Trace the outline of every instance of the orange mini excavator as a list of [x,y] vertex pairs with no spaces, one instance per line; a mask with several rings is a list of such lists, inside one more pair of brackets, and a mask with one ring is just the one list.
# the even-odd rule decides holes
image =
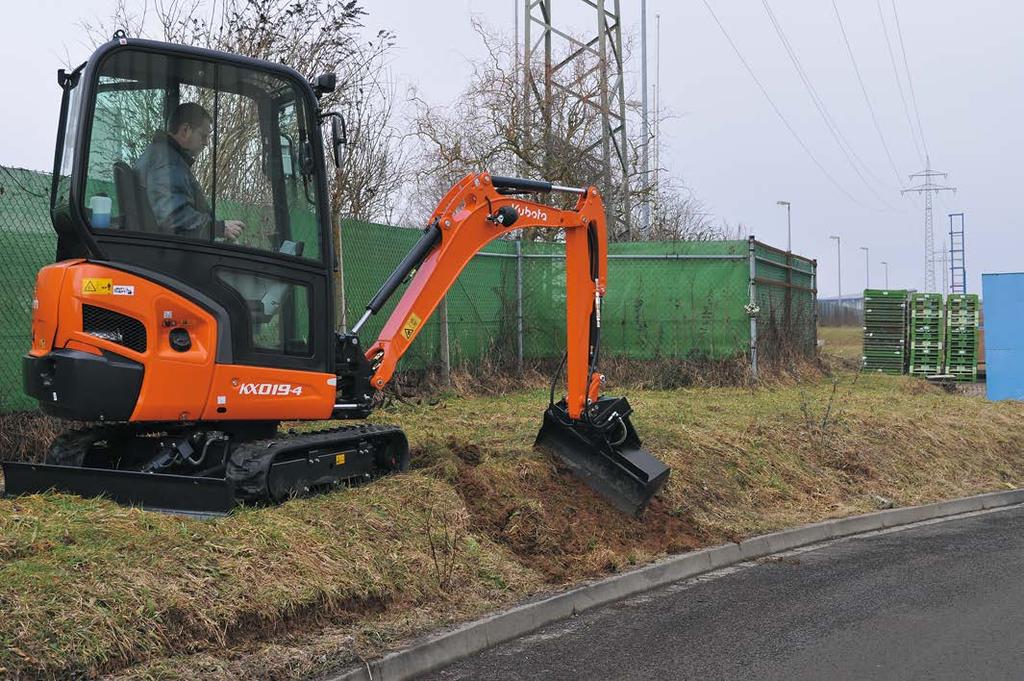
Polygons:
[[[604,377],[597,371],[601,307],[607,275],[605,211],[598,191],[480,173],[467,175],[443,197],[417,242],[347,334],[334,331],[334,259],[322,127],[329,122],[335,164],[345,146],[344,120],[336,113],[319,111],[319,98],[334,89],[333,73],[307,81],[291,68],[230,54],[129,38],[119,33],[76,70],[57,73],[63,93],[50,206],[58,239],[56,262],[39,271],[33,303],[31,350],[23,359],[24,387],[48,415],[95,424],[57,438],[42,464],[4,463],[6,495],[54,489],[162,510],[204,514],[224,513],[239,502],[275,501],[408,468],[407,436],[397,427],[363,424],[304,434],[278,435],[282,420],[364,419],[393,375],[397,363],[467,263],[485,244],[517,228],[563,229],[566,252],[567,349],[536,444],[553,452],[619,509],[639,513],[668,478],[669,468],[641,448],[626,399],[600,396]],[[357,332],[412,275],[377,340],[364,349]],[[522,197],[543,192],[568,192],[579,195],[573,210],[560,210]],[[567,397],[555,403],[555,388],[564,367]]]

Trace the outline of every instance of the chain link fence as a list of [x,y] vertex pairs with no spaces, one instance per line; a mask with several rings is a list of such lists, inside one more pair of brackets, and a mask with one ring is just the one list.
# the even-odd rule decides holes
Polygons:
[[[816,339],[816,262],[775,249],[751,239],[730,241],[613,243],[609,245],[609,284],[602,315],[602,357],[635,360],[677,359],[698,362],[742,359],[756,372],[757,362],[796,353],[813,356]],[[564,246],[556,243],[501,240],[491,244],[471,261],[447,295],[441,309],[431,316],[399,365],[399,370],[486,366],[514,371],[530,361],[560,359],[566,342]],[[49,174],[0,167],[0,412],[30,409],[36,405],[21,394],[21,358],[27,348],[31,302],[36,270],[54,260],[55,240],[48,213]],[[420,236],[420,230],[350,221],[341,222],[341,260],[343,285],[339,290],[340,325],[348,328],[361,316],[367,302]],[[388,304],[360,330],[367,347],[378,334],[401,295],[400,289]]]
[[31,305],[37,270],[43,266],[53,262],[56,246],[56,236],[50,223],[49,208],[50,175],[22,169],[0,167],[0,413],[30,409],[36,407],[35,402],[23,395],[21,376],[21,358],[29,348]]

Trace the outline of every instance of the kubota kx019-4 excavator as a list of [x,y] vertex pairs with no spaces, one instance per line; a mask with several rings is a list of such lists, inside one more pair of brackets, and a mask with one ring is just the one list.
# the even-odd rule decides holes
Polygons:
[[[600,396],[603,379],[598,369],[601,300],[606,288],[606,228],[602,200],[595,189],[552,186],[549,182],[475,174],[464,177],[441,200],[416,244],[346,334],[335,332],[333,274],[335,267],[321,126],[330,119],[335,164],[345,141],[341,116],[319,111],[319,97],[335,88],[333,74],[308,82],[291,68],[235,55],[116,36],[75,71],[57,73],[63,93],[50,208],[58,238],[57,261],[39,271],[33,305],[30,352],[23,359],[24,388],[48,415],[98,424],[57,438],[42,464],[4,463],[6,495],[55,489],[163,510],[218,514],[241,502],[273,501],[408,468],[407,437],[397,427],[363,424],[308,434],[278,435],[280,420],[365,419],[402,356],[466,264],[485,244],[516,228],[564,229],[567,309],[566,397],[556,404],[553,393],[535,444],[553,451],[623,512],[638,513],[664,483],[670,470],[641,448],[626,399]],[[411,274],[410,282],[376,340],[364,350],[357,333]],[[555,191],[577,193],[576,207],[563,211],[522,196]]]

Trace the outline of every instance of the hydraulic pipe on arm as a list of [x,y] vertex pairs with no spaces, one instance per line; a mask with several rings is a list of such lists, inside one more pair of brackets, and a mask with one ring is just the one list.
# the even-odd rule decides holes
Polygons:
[[[567,346],[565,359],[567,390],[565,400],[549,405],[536,445],[556,452],[571,469],[621,510],[637,515],[668,478],[669,468],[642,449],[629,419],[631,409],[624,398],[603,398],[598,394],[604,378],[595,370],[599,349],[600,307],[607,285],[607,243],[604,204],[596,188],[563,187],[542,181],[501,177],[484,173],[467,175],[446,194],[431,217],[422,237],[369,303],[353,334],[381,307],[409,275],[416,272],[376,340],[365,352],[370,390],[381,390],[390,382],[400,357],[405,353],[466,265],[486,244],[517,228],[550,228],[564,230],[566,253]],[[520,198],[518,194],[557,191],[579,194],[572,210],[563,210]]]

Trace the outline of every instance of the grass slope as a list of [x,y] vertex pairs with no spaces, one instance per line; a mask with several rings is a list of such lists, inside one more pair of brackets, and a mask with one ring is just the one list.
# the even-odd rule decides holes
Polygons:
[[951,395],[912,379],[847,373],[802,384],[771,387],[629,391],[636,426],[648,448],[674,469],[669,484],[641,521],[625,518],[608,507],[548,457],[530,450],[547,396],[542,389],[484,398],[448,397],[434,404],[404,405],[377,415],[406,429],[414,450],[414,472],[364,487],[207,522],[157,515],[54,494],[0,501],[0,676],[28,678],[110,674],[117,678],[301,678],[392,648],[402,639],[548,591],[677,552],[802,523],[876,510],[882,497],[903,506],[1020,485],[1024,477],[1022,405]]

